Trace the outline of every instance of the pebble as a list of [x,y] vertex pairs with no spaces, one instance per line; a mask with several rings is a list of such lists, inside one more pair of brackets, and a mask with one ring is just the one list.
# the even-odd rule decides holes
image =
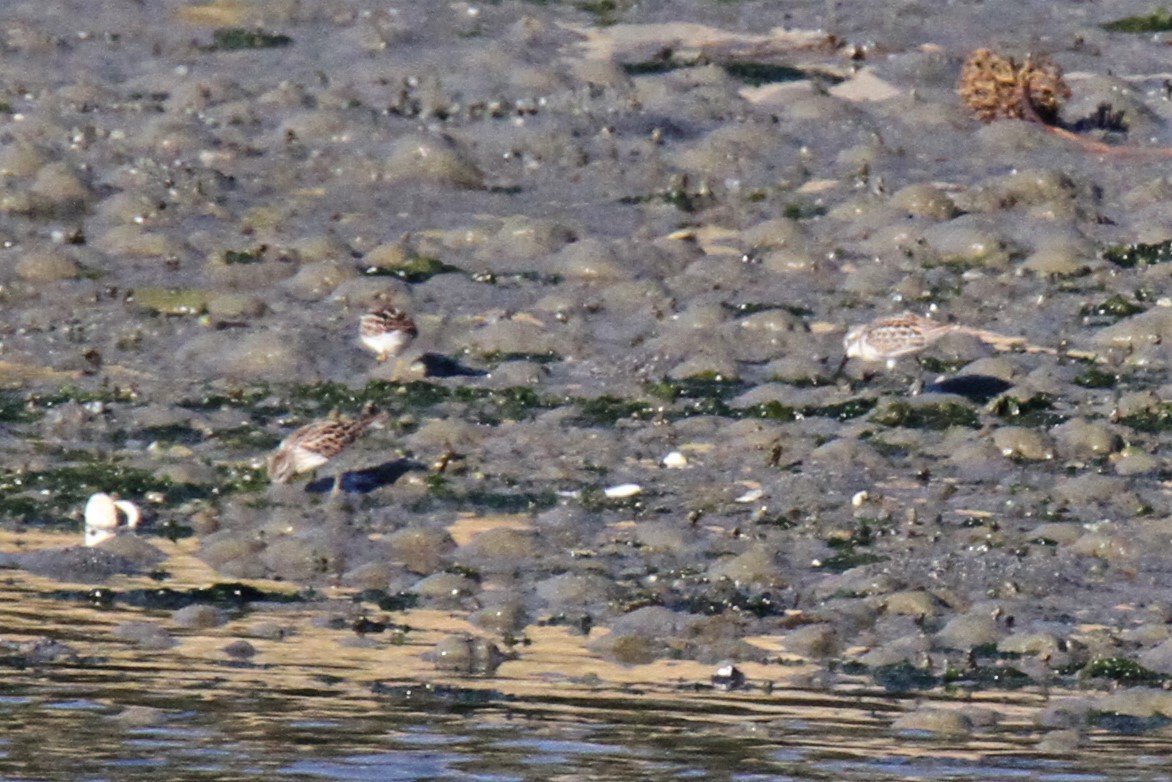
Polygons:
[[923,734],[957,736],[966,736],[972,732],[972,722],[966,715],[953,711],[923,707],[916,710],[899,716],[892,723],[892,730],[905,734]]
[[41,283],[46,283],[77,278],[81,273],[81,268],[77,261],[65,254],[50,250],[36,251],[22,255],[16,263],[15,268],[16,273],[20,278],[30,282]]
[[433,573],[445,562],[456,546],[450,535],[444,531],[409,527],[392,533],[386,540],[392,557],[409,571],[422,575]]
[[170,648],[180,643],[158,624],[151,622],[136,620],[128,620],[117,625],[113,630],[113,635],[116,639],[133,643],[142,649],[155,650],[161,650]]
[[458,142],[451,137],[436,135],[408,135],[400,138],[393,143],[383,168],[383,175],[388,182],[415,181],[450,187],[478,189],[485,186],[485,175]]

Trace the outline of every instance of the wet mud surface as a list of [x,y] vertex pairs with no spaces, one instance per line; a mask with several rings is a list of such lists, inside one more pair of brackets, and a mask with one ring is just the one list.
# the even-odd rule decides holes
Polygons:
[[[372,745],[364,709],[407,714],[397,728],[491,712],[490,724],[549,718],[551,744],[514,746],[501,776],[524,778],[509,762],[551,756],[577,723],[593,725],[591,748],[615,725],[674,735],[694,711],[726,756],[757,756],[762,775],[782,773],[768,749],[801,718],[832,735],[843,703],[865,699],[841,724],[845,756],[882,743],[885,757],[958,755],[954,772],[994,778],[979,754],[1070,762],[1096,779],[1114,772],[1094,764],[1135,740],[1158,751],[1171,709],[1169,425],[1171,166],[1165,32],[1129,33],[1112,21],[1153,12],[1138,4],[878,8],[856,3],[526,3],[410,5],[225,1],[209,3],[9,3],[0,13],[6,72],[0,83],[0,554],[11,613],[0,638],[21,691],[11,705],[57,703],[63,688],[94,675],[81,716],[149,705],[167,725],[210,680],[257,730],[303,696],[308,735],[338,700],[354,757],[407,750]],[[963,61],[977,47],[1054,62],[1071,91],[1054,122],[974,119],[955,90]],[[265,459],[298,426],[375,407],[389,419],[311,475],[272,485]],[[842,359],[848,327],[907,311],[964,326],[894,364]],[[113,492],[144,510],[140,533],[81,549],[81,510],[94,492]],[[358,345],[358,317],[374,305],[409,311],[420,334],[404,354],[381,363]],[[444,733],[465,759],[487,752],[466,720]],[[883,762],[857,767],[835,755],[842,777],[884,778]],[[798,778],[829,759],[801,742]],[[280,766],[279,773],[342,774],[341,768]],[[134,681],[149,682],[159,699],[127,698]],[[406,777],[460,778],[455,765]],[[671,770],[705,761],[681,749]],[[728,662],[745,676],[711,679]],[[442,688],[416,708],[418,688]]]

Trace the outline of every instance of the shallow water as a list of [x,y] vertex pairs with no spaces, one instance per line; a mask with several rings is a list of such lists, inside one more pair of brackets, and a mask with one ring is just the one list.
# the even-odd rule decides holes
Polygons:
[[[358,645],[350,627],[325,628],[318,620],[354,597],[343,589],[295,604],[252,603],[216,630],[176,631],[177,647],[155,652],[112,639],[115,625],[131,619],[166,622],[167,612],[89,606],[83,590],[64,590],[57,582],[21,576],[4,580],[5,642],[57,640],[70,646],[74,654],[39,663],[6,654],[3,696],[0,700],[0,769],[5,779],[432,779],[521,780],[544,776],[569,779],[680,778],[849,780],[1033,778],[1045,780],[1168,779],[1161,759],[1170,746],[1162,731],[1134,738],[1109,730],[1089,730],[1084,747],[1064,757],[1036,752],[1040,731],[1032,721],[1040,709],[1081,693],[1027,689],[1009,693],[925,692],[907,696],[877,689],[863,678],[845,679],[829,690],[788,685],[784,668],[745,664],[750,690],[717,692],[709,684],[710,667],[682,660],[627,667],[601,661],[584,647],[585,639],[556,626],[531,630],[523,655],[487,676],[455,676],[438,671],[422,657],[443,634],[471,628],[447,612],[411,610],[386,616],[409,629],[398,643],[373,634]],[[997,725],[952,737],[890,731],[893,719],[924,704],[952,710],[979,707],[997,714]],[[171,562],[182,575],[168,584],[176,590],[203,571],[182,545],[171,544]],[[258,653],[246,662],[230,659],[221,649],[240,636],[250,638]],[[279,622],[288,634],[277,641],[252,638],[248,629],[264,619]],[[127,578],[105,587],[115,594],[153,586],[153,581]]]

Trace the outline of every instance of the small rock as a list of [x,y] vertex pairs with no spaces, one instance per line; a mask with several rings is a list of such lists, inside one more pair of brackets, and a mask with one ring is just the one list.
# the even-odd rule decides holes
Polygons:
[[190,629],[206,629],[220,626],[226,621],[223,612],[214,607],[206,605],[189,605],[175,611],[170,618],[179,626]]
[[479,189],[485,186],[485,175],[457,144],[453,139],[441,136],[412,135],[401,138],[394,143],[384,169],[387,181],[392,182],[411,180],[467,189]]
[[16,262],[15,271],[20,278],[30,282],[51,282],[61,280],[77,278],[81,272],[81,267],[73,258],[58,252],[49,250],[45,251],[34,251],[23,256]]
[[1024,427],[1010,427],[998,428],[993,434],[993,443],[1001,452],[1005,456],[1037,461],[1053,459],[1054,455],[1054,448],[1047,438],[1035,431]]
[[972,723],[968,717],[958,712],[937,709],[923,708],[898,717],[892,724],[892,730],[902,733],[921,733],[959,736],[968,735],[972,730]]
[[134,643],[142,649],[161,650],[171,648],[178,643],[168,632],[155,623],[135,620],[122,622],[114,628],[113,635],[117,639]]
[[438,670],[449,671],[463,674],[492,675],[501,663],[512,658],[501,652],[495,644],[480,638],[452,635],[439,641],[429,655]]
[[222,650],[227,656],[237,660],[247,660],[255,656],[257,652],[254,646],[246,640],[237,640],[224,647]]

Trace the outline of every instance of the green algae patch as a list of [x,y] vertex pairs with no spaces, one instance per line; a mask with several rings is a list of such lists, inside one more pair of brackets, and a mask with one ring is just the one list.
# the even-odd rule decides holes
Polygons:
[[1168,677],[1146,668],[1135,661],[1123,658],[1100,658],[1090,662],[1078,672],[1078,678],[1082,679],[1091,678],[1105,678],[1115,682],[1131,685],[1146,683],[1150,684],[1165,682]]
[[683,609],[690,613],[714,616],[730,612],[749,615],[759,619],[784,616],[788,607],[786,601],[779,599],[769,592],[757,593],[750,593],[738,588],[730,580],[722,579],[706,592],[672,605],[673,610]]
[[871,552],[858,551],[851,547],[847,548],[819,561],[815,569],[833,573],[841,573],[854,568],[888,561],[889,557]]
[[991,413],[1018,426],[1048,428],[1064,422],[1067,417],[1054,412],[1054,399],[1046,394],[1040,393],[1023,400],[1010,396],[1002,396],[992,402],[988,408]]
[[[734,304],[727,302],[722,302],[721,307],[739,318],[748,316],[762,312],[780,309],[803,319],[814,317],[814,310],[796,305],[787,305],[770,302],[746,302]],[[751,260],[747,256],[744,260]]]
[[469,278],[473,281],[485,284],[496,285],[504,283],[534,283],[542,285],[556,285],[564,282],[564,277],[559,274],[544,274],[534,271],[501,272],[480,271],[469,274]]
[[672,413],[672,417],[689,417],[705,415],[712,415],[726,417],[738,417],[737,413],[727,404],[727,400],[744,392],[749,386],[736,378],[727,378],[717,375],[699,375],[694,377],[677,380],[666,379],[649,385],[645,388],[650,395],[675,404],[676,408]]
[[799,413],[795,408],[787,406],[776,400],[769,401],[743,408],[738,411],[744,418],[759,418],[772,421],[791,422],[799,419]]
[[150,313],[169,316],[183,316],[198,315],[207,311],[208,303],[212,295],[209,291],[196,289],[148,287],[134,289],[130,298],[131,302]]
[[[606,394],[591,398],[543,396],[528,385],[495,389],[464,385],[447,386],[428,381],[394,382],[375,379],[358,388],[332,381],[282,387],[259,384],[228,391],[216,391],[184,399],[178,406],[206,412],[228,408],[245,410],[255,423],[208,435],[235,448],[265,450],[278,443],[259,426],[288,415],[310,420],[336,413],[355,415],[368,406],[417,419],[428,417],[438,405],[463,405],[462,409],[444,412],[474,423],[494,426],[509,421],[524,421],[540,412],[565,406],[576,407],[576,413],[566,419],[568,426],[609,427],[625,420],[642,421],[657,419],[678,420],[698,416],[718,416],[732,419],[755,418],[788,422],[813,415],[843,421],[864,415],[875,407],[875,399],[857,398],[830,405],[794,408],[772,401],[743,408],[731,408],[727,400],[750,388],[744,381],[704,376],[679,380],[664,380],[645,386],[650,399],[628,398]],[[508,359],[552,361],[562,358],[554,354],[501,356]],[[14,415],[25,408],[13,400]]]
[[119,604],[143,609],[173,611],[192,605],[210,605],[233,609],[243,609],[254,602],[279,603],[289,603],[304,602],[300,594],[265,590],[247,584],[237,583],[222,583],[207,587],[179,590],[167,588],[129,590],[118,595],[114,601]]
[[648,204],[661,204],[670,206],[686,214],[694,213],[713,205],[717,202],[714,193],[705,185],[695,188],[690,188],[686,180],[682,178],[679,183],[665,189],[642,195],[625,196],[619,199],[619,203],[631,205]]
[[39,411],[30,408],[26,397],[18,392],[10,391],[1,391],[0,396],[0,422],[9,423],[29,423],[36,420],[40,417]]
[[1161,9],[1145,16],[1137,16],[1125,17],[1102,24],[1101,28],[1109,32],[1136,33],[1154,33],[1172,30],[1172,14],[1166,9]]
[[385,266],[370,266],[363,269],[363,273],[368,276],[390,276],[414,284],[424,282],[437,275],[451,273],[464,273],[463,269],[446,263],[436,258],[421,256],[413,256],[402,263]]
[[[356,388],[332,381],[293,386],[284,389],[283,406],[280,389],[273,392],[274,403],[288,412],[308,417],[323,416],[334,411],[357,415],[367,404],[383,410],[412,414],[421,414],[438,405],[452,401],[456,394],[454,390],[438,384],[421,381],[403,383],[375,380]],[[487,394],[483,389],[466,389],[466,397]]]
[[1016,668],[999,664],[982,664],[963,669],[949,668],[939,677],[927,669],[905,662],[879,666],[869,670],[858,662],[844,666],[844,671],[857,674],[870,674],[874,681],[890,692],[911,692],[935,689],[941,687],[952,689],[960,685],[970,688],[974,686],[983,689],[1014,690],[1029,686],[1034,683],[1030,677]]
[[[808,74],[800,69],[790,66],[765,62],[743,61],[732,61],[721,64],[721,68],[731,77],[750,86],[760,86],[765,84],[801,81],[809,78]],[[841,78],[825,77],[833,82],[841,82]]]
[[658,75],[689,67],[694,67],[695,62],[687,62],[666,57],[661,57],[648,60],[621,64],[620,67],[624,74],[633,77],[652,75]]
[[775,400],[738,408],[731,407],[726,399],[748,387],[739,381],[725,381],[709,386],[709,381],[665,381],[648,386],[651,395],[671,403],[669,407],[606,395],[589,400],[576,400],[581,412],[572,421],[575,425],[590,426],[611,426],[621,420],[647,420],[656,416],[662,416],[670,421],[700,416],[714,416],[735,419],[759,419],[784,422],[791,422],[803,417],[826,417],[844,421],[864,415],[875,407],[877,400],[860,398],[825,406],[792,407]]
[[970,669],[947,669],[942,678],[943,684],[948,685],[965,685],[970,687],[975,685],[985,689],[1016,690],[1033,685],[1034,681],[1031,677],[1014,667],[1002,665],[979,665]]
[[65,385],[49,393],[35,392],[28,394],[25,398],[26,407],[32,410],[39,408],[51,408],[70,402],[83,405],[96,403],[107,404],[133,404],[139,401],[138,393],[131,388],[118,386],[106,386],[95,389],[85,389],[71,385]]
[[534,353],[510,352],[497,351],[478,354],[475,358],[485,364],[494,366],[507,362],[522,361],[544,365],[565,361],[563,356],[551,350],[546,352]]
[[782,209],[782,216],[794,220],[808,220],[823,216],[828,212],[827,208],[821,204],[801,202],[787,202]]
[[540,397],[532,388],[517,386],[501,389],[475,389],[467,387],[457,387],[452,394],[453,400],[467,404],[463,417],[475,423],[490,425],[498,425],[507,421],[521,421],[532,417],[539,410],[547,409],[553,405]]
[[939,686],[941,680],[930,671],[913,665],[909,662],[902,662],[893,664],[880,666],[869,669],[864,665],[860,664],[851,667],[845,672],[852,673],[868,673],[877,684],[889,692],[909,692],[930,690]]
[[234,51],[283,47],[291,45],[294,41],[291,37],[281,34],[268,33],[262,30],[256,30],[236,27],[216,28],[212,33],[213,43],[204,50],[209,51]]
[[1117,373],[1108,371],[1092,366],[1079,373],[1071,382],[1081,387],[1091,389],[1104,389],[1116,387],[1121,380],[1121,376]]
[[578,10],[592,14],[595,19],[595,24],[600,27],[606,27],[619,23],[621,14],[631,9],[634,5],[633,0],[581,0],[573,5]]
[[213,391],[179,401],[177,405],[184,408],[199,411],[213,411],[225,409],[253,409],[272,396],[272,390],[269,386],[261,384],[224,391]]
[[642,401],[625,399],[610,395],[604,395],[590,399],[575,400],[578,412],[571,420],[572,425],[583,426],[612,426],[621,420],[647,420],[662,412],[662,407]]
[[417,607],[419,602],[419,596],[413,593],[399,592],[393,594],[381,589],[367,589],[354,596],[353,603],[371,603],[377,606],[379,610],[397,612],[406,611]]
[[956,426],[975,429],[980,427],[977,411],[960,403],[950,401],[928,404],[913,404],[900,400],[887,400],[872,415],[868,420],[883,426],[933,430],[941,430]]
[[[647,60],[625,63],[620,66],[625,74],[633,77],[653,75],[660,75],[682,69],[715,65],[725,72],[729,77],[749,86],[760,86],[773,83],[785,83],[811,79],[811,74],[796,67],[772,62],[745,60],[712,60],[705,56],[677,57],[669,50],[660,55]],[[843,81],[842,77],[826,73],[818,73],[819,80],[832,84]]]
[[850,530],[839,530],[823,542],[836,553],[815,563],[817,569],[835,573],[839,573],[857,567],[887,561],[888,557],[868,551],[861,550],[874,544],[878,538],[891,534],[888,523],[878,519],[859,519]]
[[916,361],[922,370],[929,373],[941,375],[955,375],[970,362],[966,359],[951,359],[930,355],[921,355],[916,357]]
[[1161,433],[1172,431],[1172,403],[1164,403],[1119,419],[1118,423],[1138,431],[1150,433]]
[[268,249],[268,246],[263,244],[250,250],[239,251],[235,250],[228,250],[223,253],[222,260],[225,265],[252,265],[264,262],[264,256]]
[[502,705],[513,700],[513,696],[507,695],[497,690],[469,688],[433,683],[405,684],[387,684],[383,682],[376,682],[370,687],[373,693],[391,700],[398,704],[409,705],[428,714],[445,712],[464,713],[483,708],[500,709]]
[[242,610],[255,602],[278,603],[304,602],[304,598],[296,593],[265,590],[241,582],[225,582],[206,587],[178,590],[170,588],[134,589],[119,591],[105,587],[82,590],[58,590],[46,594],[52,599],[81,602],[103,608],[112,608],[119,605],[154,610],[174,611],[191,605],[210,605],[235,610]]
[[[402,383],[374,380],[359,388],[332,381],[283,387],[253,386],[229,393],[215,392],[181,401],[180,406],[194,410],[243,409],[261,424],[284,415],[294,415],[308,419],[324,417],[332,413],[357,414],[368,405],[400,415],[422,416],[441,404],[460,403],[466,406],[461,414],[465,419],[478,423],[492,424],[529,418],[537,411],[551,408],[560,403],[540,397],[532,388],[521,386],[494,389],[465,386],[448,387],[425,381]],[[242,436],[262,438],[260,433],[250,434],[246,428],[239,431]]]
[[1144,312],[1146,308],[1139,304],[1129,300],[1119,293],[1101,302],[1084,306],[1081,310],[1082,316],[1094,316],[1100,318],[1106,318],[1118,320]]
[[838,421],[844,421],[863,416],[873,410],[879,402],[874,398],[855,398],[843,402],[829,405],[803,408],[801,413],[807,417],[823,417],[832,418]]
[[212,494],[220,495],[232,493],[251,493],[263,491],[270,483],[265,467],[256,468],[240,464],[216,466],[220,477],[220,484],[212,490]]
[[1172,239],[1154,243],[1135,243],[1110,247],[1102,250],[1102,258],[1120,267],[1129,269],[1141,266],[1152,265],[1172,261]]
[[720,376],[698,375],[698,376],[677,380],[664,380],[650,384],[646,388],[649,394],[673,402],[681,398],[705,398],[726,400],[745,391],[749,387],[744,382],[734,379],[728,379]]
[[176,423],[172,424],[145,427],[131,432],[120,432],[114,441],[122,440],[123,445],[127,440],[135,439],[153,443],[172,445],[193,445],[201,442],[206,438],[204,433],[185,424]]
[[[209,488],[185,484],[178,484],[149,472],[117,463],[91,462],[36,472],[14,469],[0,470],[0,515],[27,523],[74,523],[67,515],[80,509],[91,494],[99,492],[116,493],[126,498],[140,498],[151,492],[162,494],[166,505],[177,505],[191,500],[206,498],[211,492]],[[27,495],[31,493],[43,499],[31,504]]]

